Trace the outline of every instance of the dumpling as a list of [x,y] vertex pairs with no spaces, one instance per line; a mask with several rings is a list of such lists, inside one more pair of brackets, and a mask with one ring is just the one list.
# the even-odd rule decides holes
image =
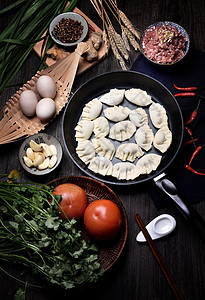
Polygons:
[[118,140],[119,141],[123,141],[127,139],[131,138],[131,136],[135,133],[136,129],[136,127],[132,122],[128,121],[121,121],[112,126],[110,129],[109,137],[112,139]]
[[120,106],[113,106],[115,107],[110,107],[106,109],[104,109],[104,113],[105,117],[111,121],[116,122],[122,121],[126,119],[128,116],[130,112],[130,109],[126,107]]
[[95,157],[91,160],[89,165],[88,168],[89,169],[96,173],[98,173],[104,176],[107,175],[111,175],[112,173],[113,166],[112,162],[105,157],[100,156],[96,156],[98,157]]
[[125,179],[126,180],[132,180],[139,176],[139,172],[138,174],[136,167],[133,163],[125,162],[120,162],[122,163],[117,163],[113,165],[113,169],[112,176],[117,178],[121,180]]
[[95,119],[100,115],[102,108],[102,103],[96,98],[94,98],[94,99],[90,101],[84,106],[82,114],[82,119],[90,120],[94,120]]
[[137,88],[132,88],[125,91],[125,96],[127,99],[129,101],[135,104],[136,105],[142,106],[146,106],[152,103],[151,95],[150,97],[147,93],[147,92]]
[[168,119],[165,108],[160,104],[158,103],[153,103],[149,108],[149,110],[150,118],[153,124],[156,128],[160,128],[165,125],[167,125]]
[[96,138],[104,137],[108,135],[110,129],[108,121],[105,117],[100,117],[96,119],[93,122],[94,126],[93,131],[95,135]]
[[141,174],[150,174],[151,172],[156,170],[159,165],[161,161],[162,156],[157,154],[151,153],[152,154],[147,154],[139,159],[136,164],[137,172]]
[[163,153],[167,151],[167,150],[170,146],[172,141],[172,133],[168,127],[169,126],[163,126],[156,132],[153,143],[154,147]]
[[81,120],[81,122],[80,120],[75,128],[76,132],[75,137],[76,137],[76,141],[81,141],[89,139],[92,134],[93,128],[94,126],[93,121],[85,120]]
[[143,108],[138,108],[136,109],[131,111],[129,115],[129,117],[131,121],[135,126],[140,127],[146,124],[148,124],[148,116],[146,112]]
[[142,148],[146,151],[150,150],[152,146],[152,143],[154,139],[154,135],[152,130],[147,124],[141,127],[136,131],[135,138],[136,143]]
[[115,88],[113,89],[112,89],[107,93],[102,96],[101,96],[99,100],[103,103],[108,104],[106,105],[112,106],[120,104],[123,100],[124,99],[125,89],[119,89]]
[[137,157],[141,157],[144,153],[140,147],[137,144],[133,143],[124,143],[126,144],[122,144],[117,148],[115,157],[121,159],[119,160],[125,161],[127,160],[133,162],[136,158]]
[[115,152],[115,148],[113,144],[109,139],[102,137],[100,138],[98,138],[92,139],[92,142],[95,149],[95,152],[99,155],[105,157],[110,160],[113,158]]
[[95,149],[91,141],[90,140],[86,140],[84,141],[78,142],[78,145],[76,149],[76,152],[79,157],[84,163],[88,164],[95,155]]

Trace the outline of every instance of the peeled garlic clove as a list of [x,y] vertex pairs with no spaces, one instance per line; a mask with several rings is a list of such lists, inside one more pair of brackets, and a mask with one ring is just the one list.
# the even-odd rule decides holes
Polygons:
[[25,162],[26,166],[31,167],[33,166],[33,163],[31,159],[26,156],[23,156],[24,164]]
[[33,151],[41,151],[42,150],[42,146],[41,145],[36,143],[35,141],[31,140],[30,142],[30,146]]
[[42,154],[44,153],[39,152],[35,154],[34,165],[36,167],[37,167],[44,162],[45,158],[46,157]]
[[29,147],[30,148],[27,148],[26,152],[26,156],[32,161],[34,161],[34,157],[35,158],[33,150]]
[[55,146],[56,145],[51,144],[49,147],[50,149],[51,155],[57,155],[57,150]]
[[47,143],[42,143],[40,144],[42,147],[42,151],[45,156],[46,157],[47,157],[52,155],[50,149],[49,145],[45,144]]
[[50,158],[49,166],[47,167],[51,168],[55,167],[54,166],[57,162],[57,157],[58,156],[54,155]]
[[39,167],[36,167],[40,170],[44,170],[44,169],[48,168],[50,162],[50,158],[48,157],[43,161],[44,162],[37,166]]

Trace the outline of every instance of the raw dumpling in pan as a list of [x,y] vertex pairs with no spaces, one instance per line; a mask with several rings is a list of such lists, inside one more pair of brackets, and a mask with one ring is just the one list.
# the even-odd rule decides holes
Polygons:
[[161,161],[162,156],[157,154],[151,153],[152,154],[147,154],[139,159],[136,164],[137,172],[141,174],[150,174],[151,172],[156,170],[159,165]]
[[94,125],[93,131],[94,133],[96,138],[104,137],[108,135],[110,129],[108,121],[105,117],[100,117],[98,118],[93,121]]
[[109,139],[102,137],[100,138],[96,138],[92,139],[92,142],[95,149],[95,152],[100,156],[106,157],[106,158],[110,160],[112,159],[115,152],[115,148],[113,144]]
[[132,88],[125,91],[125,96],[127,99],[127,100],[136,105],[142,106],[146,106],[152,103],[151,95],[150,97],[147,93],[147,92],[137,88]]
[[163,153],[167,151],[167,150],[170,146],[172,141],[172,133],[169,129],[168,126],[163,126],[156,132],[153,143],[154,147],[159,150],[159,151]]
[[84,141],[78,142],[78,145],[76,149],[76,152],[79,157],[84,163],[88,164],[91,160],[91,159],[95,157],[95,149],[91,141],[90,140],[86,140]]
[[136,143],[142,148],[146,151],[150,150],[152,146],[152,143],[154,139],[154,135],[152,130],[147,123],[146,125],[145,125],[141,127],[136,131],[135,138]]
[[120,106],[113,106],[115,107],[111,107],[104,109],[104,113],[105,117],[111,121],[116,122],[122,121],[126,119],[128,116],[130,112],[130,109],[126,107]]
[[96,98],[94,98],[94,99],[88,102],[83,109],[82,115],[82,119],[90,120],[94,120],[95,119],[100,115],[102,108],[102,103]]
[[149,110],[150,118],[153,124],[156,128],[160,128],[165,125],[167,125],[168,119],[165,108],[160,104],[158,103],[153,103],[149,108]]
[[98,173],[104,176],[107,175],[111,175],[112,173],[113,166],[112,162],[105,157],[100,156],[96,156],[98,157],[95,157],[91,160],[89,165],[88,168],[89,169],[96,173]]
[[94,121],[82,120],[81,121],[80,120],[75,128],[76,132],[75,137],[76,137],[76,141],[81,141],[89,139],[92,133],[94,125],[93,122]]
[[133,163],[125,162],[120,162],[122,163],[117,163],[113,165],[113,169],[112,176],[117,178],[121,180],[132,180],[139,176],[139,174],[136,167]]
[[120,104],[123,100],[124,99],[125,89],[119,89],[116,88],[112,89],[107,93],[102,96],[99,100],[103,103],[108,104],[106,105],[112,106]]
[[144,153],[140,147],[137,144],[133,143],[124,143],[126,144],[122,144],[117,148],[115,157],[118,158],[123,161],[127,161],[126,160],[133,162],[136,158],[137,157],[141,157]]
[[122,121],[117,123],[110,128],[110,132],[109,137],[112,139],[119,141],[123,141],[130,138],[135,132],[136,131],[136,127],[132,122],[128,121]]
[[146,112],[143,108],[138,108],[136,109],[131,111],[129,115],[129,117],[131,121],[135,126],[140,127],[146,124],[148,124],[148,116]]

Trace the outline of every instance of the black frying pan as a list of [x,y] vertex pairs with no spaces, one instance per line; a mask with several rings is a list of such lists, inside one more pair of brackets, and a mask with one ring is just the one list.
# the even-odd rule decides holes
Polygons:
[[[164,172],[169,165],[170,165],[177,155],[181,145],[183,137],[183,120],[181,111],[175,99],[168,89],[159,82],[148,76],[137,72],[127,71],[115,71],[117,72],[106,73],[96,77],[87,82],[76,91],[71,98],[65,110],[63,118],[63,136],[65,145],[69,155],[75,164],[86,174],[107,184],[118,185],[128,185],[139,184],[152,179],[156,186],[173,200],[178,209],[183,213],[183,215],[194,223],[203,235],[205,238],[205,223],[193,208],[187,206],[179,196],[175,186],[173,184],[167,177]],[[127,181],[125,180],[119,180],[110,176],[102,176],[91,171],[79,158],[76,153],[75,127],[79,119],[85,104],[94,98],[104,94],[113,88],[123,88],[128,89],[133,87],[143,89],[151,96],[154,101],[163,105],[167,113],[169,121],[169,126],[172,132],[173,138],[171,146],[165,154],[163,154],[161,162],[156,171],[146,175],[141,175],[134,180]],[[127,101],[125,106],[132,108],[132,104]],[[157,152],[154,148],[151,152]]]

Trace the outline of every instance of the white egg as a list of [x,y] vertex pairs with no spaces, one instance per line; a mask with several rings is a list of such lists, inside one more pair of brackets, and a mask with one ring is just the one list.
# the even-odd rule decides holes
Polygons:
[[31,90],[25,90],[20,94],[19,103],[21,111],[25,114],[25,115],[30,117],[35,115],[36,111],[36,107],[38,102],[36,94]]
[[54,81],[50,76],[46,75],[43,75],[38,78],[36,87],[38,92],[41,96],[43,98],[54,98],[56,94],[56,85]]
[[36,107],[36,114],[39,118],[42,121],[46,121],[46,122],[53,118],[56,112],[56,106],[54,101],[50,98],[42,98],[38,103]]

